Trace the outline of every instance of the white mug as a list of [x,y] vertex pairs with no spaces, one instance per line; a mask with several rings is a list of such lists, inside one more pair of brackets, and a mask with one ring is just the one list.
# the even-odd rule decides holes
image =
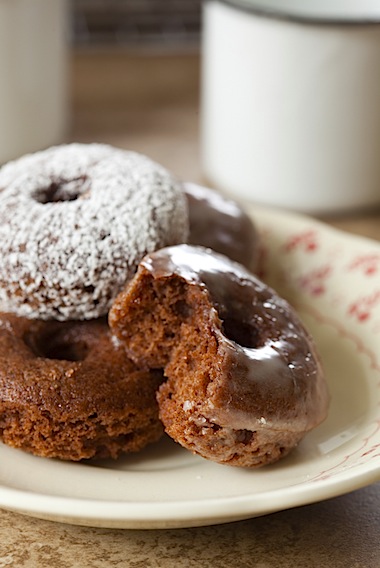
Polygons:
[[380,1],[312,0],[308,2],[292,0],[209,0],[204,3],[203,23],[201,117],[201,150],[204,172],[210,183],[229,194],[259,203],[312,213],[333,213],[380,205]]
[[0,0],[0,165],[25,153],[32,152],[62,141],[67,127],[67,37],[66,33],[67,15],[66,0]]

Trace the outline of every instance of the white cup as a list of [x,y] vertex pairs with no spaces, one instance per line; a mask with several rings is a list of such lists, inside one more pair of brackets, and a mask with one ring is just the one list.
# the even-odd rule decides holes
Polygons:
[[67,21],[66,0],[0,0],[0,165],[25,153],[36,151],[61,141],[65,135],[67,124],[67,41],[66,27]]
[[293,0],[209,0],[204,3],[201,115],[201,146],[204,173],[211,183],[226,193],[260,203],[312,213],[330,213],[372,207],[380,204],[380,2],[365,0],[355,1],[324,0],[304,2]]

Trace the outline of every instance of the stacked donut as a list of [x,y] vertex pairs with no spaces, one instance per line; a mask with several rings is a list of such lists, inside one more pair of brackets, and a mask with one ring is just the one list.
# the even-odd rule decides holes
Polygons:
[[0,438],[6,443],[38,455],[71,460],[110,457],[139,450],[166,432],[184,447],[208,459],[231,465],[254,467],[272,463],[288,453],[308,431],[325,419],[328,403],[327,388],[314,343],[289,305],[252,274],[258,253],[258,237],[252,222],[237,204],[195,184],[179,184],[170,173],[144,156],[98,144],[72,144],[29,155],[0,169],[0,359]]
[[96,457],[116,457],[122,452],[136,451],[159,438],[163,431],[154,394],[163,378],[161,371],[140,369],[112,339],[106,317],[114,298],[133,275],[139,262],[144,255],[163,246],[183,242],[188,235],[187,204],[180,186],[167,171],[144,156],[98,144],[85,145],[71,144],[24,157],[3,167],[0,172],[0,311],[0,436],[4,442],[39,455],[74,460]]

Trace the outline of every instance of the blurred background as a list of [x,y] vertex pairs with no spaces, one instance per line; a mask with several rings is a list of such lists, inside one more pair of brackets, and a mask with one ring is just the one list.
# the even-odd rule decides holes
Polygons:
[[107,143],[145,153],[183,177],[195,179],[199,176],[198,128],[199,124],[199,56],[201,0],[18,0],[0,3],[0,73],[7,78],[0,86],[0,164],[25,154],[59,143],[74,141]]
[[141,47],[145,49],[151,47],[170,48],[175,50],[198,47],[200,35],[201,0],[71,0],[73,19],[73,42],[75,46],[115,46]]
[[200,180],[199,119],[201,8],[202,0],[70,0],[71,55],[70,60],[71,125],[69,137],[86,142],[99,141],[142,152],[169,168],[179,177],[194,180]]
[[[380,27],[380,4],[369,0],[350,2],[339,0],[227,0],[71,0],[72,44],[77,53],[75,90],[76,104],[84,105],[80,89],[85,92],[86,86],[81,79],[80,65],[86,49],[88,66],[91,50],[100,52],[98,81],[87,78],[87,101],[134,109],[135,113],[145,105],[146,113],[140,112],[138,120],[120,116],[112,122],[114,142],[142,149],[184,178],[202,181],[238,198],[313,214],[337,213],[376,207],[380,204],[380,164],[377,157],[380,147]],[[144,149],[137,134],[146,125]],[[110,59],[109,50],[119,50],[119,55]],[[117,137],[118,127],[125,128],[122,139]]]
[[0,3],[0,73],[7,78],[0,87],[0,163],[57,143],[74,141],[107,143],[145,153],[183,179],[208,184],[235,197],[313,214],[353,211],[380,206],[380,39],[380,3],[372,0],[349,2],[342,0],[206,0],[21,0]]

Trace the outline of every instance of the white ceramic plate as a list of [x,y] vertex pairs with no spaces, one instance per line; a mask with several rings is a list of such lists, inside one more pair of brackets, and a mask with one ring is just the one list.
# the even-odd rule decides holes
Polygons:
[[380,480],[380,244],[369,240],[353,237],[301,216],[255,208],[254,217],[262,233],[265,246],[261,268],[263,277],[293,303],[316,339],[327,373],[332,399],[329,417],[321,426],[308,435],[291,455],[278,464],[255,471],[233,468],[212,463],[195,456],[166,439],[138,454],[112,462],[89,464],[64,463],[35,457],[0,444],[0,507],[42,518],[90,526],[132,528],[186,527],[219,523],[252,517],[329,498]]

